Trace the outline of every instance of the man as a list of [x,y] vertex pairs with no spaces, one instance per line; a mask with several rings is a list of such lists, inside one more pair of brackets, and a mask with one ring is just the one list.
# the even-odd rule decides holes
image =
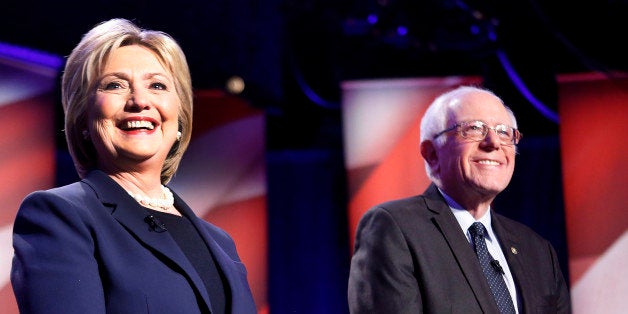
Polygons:
[[[551,244],[529,228],[497,213],[491,207],[492,200],[509,184],[514,171],[516,146],[521,137],[514,114],[498,97],[488,90],[470,86],[461,86],[436,98],[427,110],[421,122],[421,154],[432,183],[422,195],[386,202],[369,209],[360,220],[357,231],[349,278],[348,297],[350,313],[377,313],[571,313],[571,308],[568,287],[560,269],[556,254]],[[476,236],[475,230],[482,230]]]

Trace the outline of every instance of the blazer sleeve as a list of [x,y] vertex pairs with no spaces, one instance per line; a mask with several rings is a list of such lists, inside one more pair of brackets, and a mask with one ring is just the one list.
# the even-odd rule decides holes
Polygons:
[[556,252],[552,245],[548,241],[547,245],[548,245],[554,270],[554,276],[555,280],[558,299],[557,304],[556,313],[563,313],[567,314],[572,313],[571,302],[571,298],[569,288],[567,283],[561,270]]
[[390,213],[380,207],[375,207],[365,213],[360,222],[357,229],[354,252],[351,263],[348,286],[348,300],[350,312],[354,314],[366,313],[370,314],[379,313],[421,313],[423,307],[416,279],[413,274],[413,265],[408,246],[400,228]]
[[20,312],[33,314],[40,313],[105,313],[105,308],[102,284],[94,254],[95,247],[89,225],[75,208],[86,205],[71,202],[49,191],[38,191],[27,196],[20,206],[14,223],[13,236],[14,257],[12,262],[11,281]]

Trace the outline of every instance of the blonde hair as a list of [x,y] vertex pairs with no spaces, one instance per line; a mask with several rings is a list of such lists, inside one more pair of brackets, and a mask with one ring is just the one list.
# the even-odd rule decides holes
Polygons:
[[92,143],[84,138],[83,131],[87,130],[87,112],[95,96],[97,81],[108,59],[110,52],[120,47],[132,45],[139,45],[153,51],[167,70],[173,75],[176,91],[179,97],[181,104],[178,115],[179,130],[182,134],[180,140],[174,144],[167,156],[161,171],[161,180],[165,185],[175,173],[191,138],[192,125],[193,95],[191,77],[186,58],[180,46],[171,36],[163,32],[143,29],[126,19],[115,18],[99,24],[86,33],[67,59],[62,77],[61,88],[62,103],[65,116],[64,127],[69,150],[79,177],[83,178],[89,171],[96,168],[97,155]]

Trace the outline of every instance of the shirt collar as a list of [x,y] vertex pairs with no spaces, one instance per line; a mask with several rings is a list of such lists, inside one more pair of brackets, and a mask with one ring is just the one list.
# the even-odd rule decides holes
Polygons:
[[493,238],[493,232],[491,222],[491,216],[490,205],[484,216],[483,215],[480,219],[476,220],[470,213],[454,200],[443,191],[439,187],[438,190],[444,198],[449,207],[454,215],[462,230],[470,241],[470,235],[468,230],[471,225],[476,221],[480,222],[484,225],[487,232],[486,237],[491,242]]

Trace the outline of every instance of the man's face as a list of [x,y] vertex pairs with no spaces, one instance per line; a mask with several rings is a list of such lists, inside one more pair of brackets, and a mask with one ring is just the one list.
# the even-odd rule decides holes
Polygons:
[[[489,130],[485,138],[479,141],[463,138],[457,131],[453,130],[442,135],[447,137],[443,146],[436,149],[438,172],[442,183],[442,187],[447,193],[456,198],[461,199],[472,197],[493,197],[505,189],[509,183],[514,172],[515,160],[515,145],[503,145],[494,130]],[[479,120],[492,127],[498,124],[513,126],[510,116],[507,111],[495,96],[482,92],[465,95],[454,107],[447,126],[451,126],[461,122]]]

